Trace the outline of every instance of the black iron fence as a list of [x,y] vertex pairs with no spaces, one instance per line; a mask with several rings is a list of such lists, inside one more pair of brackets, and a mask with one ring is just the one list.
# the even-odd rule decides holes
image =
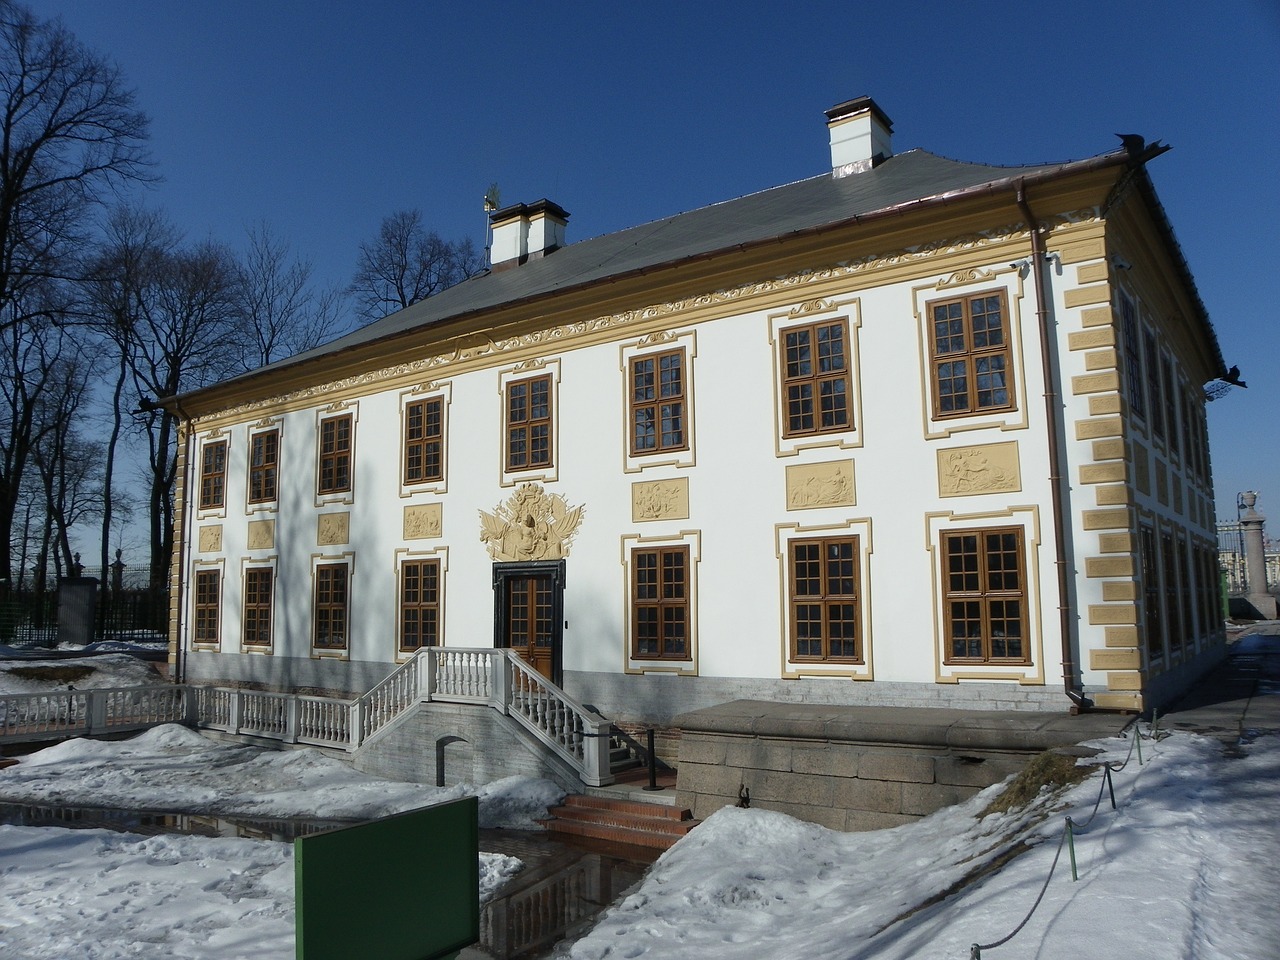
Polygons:
[[81,567],[77,576],[59,580],[51,576],[42,581],[49,586],[35,586],[29,581],[18,588],[0,580],[0,645],[55,647],[62,638],[82,642],[98,641],[155,642],[166,640],[169,609],[169,595],[167,577],[154,584],[147,567],[130,568],[126,577],[119,561],[103,578],[97,568]]

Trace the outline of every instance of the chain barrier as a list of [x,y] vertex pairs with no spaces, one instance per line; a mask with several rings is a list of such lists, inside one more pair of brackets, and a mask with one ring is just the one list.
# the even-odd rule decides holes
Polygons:
[[1159,740],[1158,714],[1153,713],[1151,732],[1143,735],[1139,721],[1133,722],[1128,753],[1124,761],[1118,765],[1110,761],[1102,763],[1103,776],[1098,795],[1089,818],[1082,823],[1077,823],[1070,817],[1066,817],[1062,834],[1047,876],[1036,899],[1022,921],[1005,937],[988,944],[973,943],[970,948],[970,960],[981,960],[983,950],[991,950],[1007,944],[1024,928],[1040,905],[1058,864],[1064,844],[1068,847],[1073,883],[1078,880],[1074,843],[1075,835],[1086,831],[1096,817],[1104,795],[1109,793],[1111,810],[1117,809],[1112,774],[1122,772],[1136,753],[1140,767],[1144,762],[1141,743],[1143,739]]

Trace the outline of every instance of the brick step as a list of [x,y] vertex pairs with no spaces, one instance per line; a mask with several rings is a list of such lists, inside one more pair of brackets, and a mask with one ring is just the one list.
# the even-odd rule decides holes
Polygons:
[[560,806],[550,809],[550,818],[541,822],[548,832],[581,836],[656,849],[667,849],[694,828],[700,821],[694,820],[689,810],[660,805],[581,795],[569,795]]
[[634,815],[679,820],[688,820],[692,818],[691,811],[664,804],[656,804],[580,794],[570,794],[563,799],[563,806],[582,807],[629,813]]
[[544,823],[547,832],[587,837],[614,843],[661,850],[669,849],[681,838],[677,835],[660,834],[644,830],[636,830],[602,824],[554,819]]
[[644,816],[623,812],[572,806],[562,806],[550,809],[554,819],[595,824],[681,836],[691,829],[694,824],[691,819],[682,820],[673,818]]

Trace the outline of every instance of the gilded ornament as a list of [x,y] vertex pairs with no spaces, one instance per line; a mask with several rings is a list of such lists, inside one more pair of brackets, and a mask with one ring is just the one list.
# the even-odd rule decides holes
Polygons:
[[561,559],[569,555],[571,543],[581,524],[584,512],[584,506],[569,507],[565,496],[548,494],[540,484],[531,482],[520,485],[505,504],[498,504],[492,513],[480,511],[481,529],[480,540],[485,544],[492,559],[510,562]]

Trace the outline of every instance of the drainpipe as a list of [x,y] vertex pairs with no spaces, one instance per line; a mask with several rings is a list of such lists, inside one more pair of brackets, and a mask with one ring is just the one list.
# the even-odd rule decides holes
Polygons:
[[183,614],[187,604],[190,576],[191,542],[194,525],[191,503],[192,490],[191,481],[193,467],[194,433],[191,419],[182,409],[180,404],[174,400],[173,407],[185,429],[185,452],[181,494],[182,514],[178,527],[180,542],[174,545],[174,553],[178,557],[177,600],[174,624],[174,682],[185,684],[187,680],[183,630]]
[[1072,702],[1071,713],[1075,714],[1092,708],[1093,704],[1075,685],[1076,666],[1072,649],[1072,614],[1069,602],[1070,588],[1068,565],[1067,532],[1063,492],[1059,399],[1054,372],[1053,358],[1056,354],[1056,346],[1045,289],[1046,285],[1042,271],[1048,263],[1039,226],[1027,202],[1024,181],[1020,178],[1016,183],[1016,202],[1028,228],[1031,240],[1031,262],[1030,273],[1035,294],[1041,351],[1047,435],[1049,450],[1049,479],[1051,490],[1055,545],[1064,692]]

